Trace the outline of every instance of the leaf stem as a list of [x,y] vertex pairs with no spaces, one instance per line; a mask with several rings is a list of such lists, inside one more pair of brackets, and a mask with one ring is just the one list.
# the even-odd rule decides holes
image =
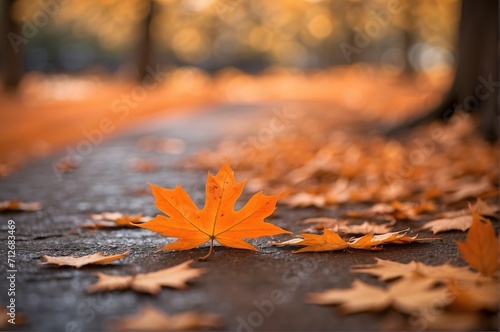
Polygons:
[[199,260],[206,260],[210,255],[211,257],[211,255],[213,251],[213,239],[214,238],[210,239],[210,248],[208,254],[204,256],[199,258]]

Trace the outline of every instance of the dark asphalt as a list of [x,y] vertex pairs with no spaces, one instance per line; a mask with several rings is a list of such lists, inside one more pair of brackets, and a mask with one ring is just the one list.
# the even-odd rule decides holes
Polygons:
[[[267,237],[251,242],[263,251],[255,252],[219,247],[208,261],[196,262],[192,266],[208,268],[209,272],[193,281],[187,290],[164,289],[158,297],[127,291],[88,295],[83,290],[95,281],[94,272],[125,274],[149,272],[169,267],[206,254],[208,247],[187,251],[153,252],[171,240],[144,229],[98,230],[92,231],[78,227],[89,214],[112,211],[153,216],[158,213],[151,195],[135,195],[134,190],[145,188],[148,181],[164,187],[172,187],[180,183],[200,204],[203,200],[206,171],[181,170],[176,166],[181,159],[202,147],[210,147],[227,133],[220,128],[231,128],[231,121],[239,120],[251,127],[251,119],[262,114],[269,107],[247,106],[225,106],[214,112],[207,112],[186,118],[167,119],[142,124],[132,131],[111,137],[92,149],[73,173],[64,174],[59,181],[52,167],[53,162],[63,156],[63,152],[28,164],[0,181],[0,201],[18,198],[24,201],[40,201],[44,208],[39,212],[0,213],[0,227],[3,240],[7,238],[7,221],[11,219],[16,222],[16,311],[26,316],[27,323],[14,329],[20,331],[103,331],[113,317],[135,313],[142,304],[151,304],[171,313],[193,310],[221,314],[225,323],[224,330],[294,331],[307,330],[366,330],[411,329],[408,318],[391,310],[378,314],[339,315],[334,307],[303,304],[304,294],[333,287],[348,287],[356,277],[372,284],[379,284],[374,278],[363,274],[355,275],[349,273],[349,266],[374,262],[374,257],[405,262],[416,260],[432,265],[448,262],[463,266],[454,241],[465,239],[465,233],[453,232],[442,234],[443,241],[399,246],[387,246],[381,251],[331,252],[293,255],[289,249],[269,247]],[[64,256],[68,255],[81,256],[101,251],[107,254],[120,253],[131,249],[131,254],[124,259],[108,265],[79,268],[38,266],[41,255]],[[184,139],[188,145],[186,150],[181,156],[138,151],[137,139],[150,134]],[[337,216],[347,206],[322,212],[315,208],[293,209],[280,205],[271,222],[293,231],[299,231],[298,219],[320,216]],[[130,172],[129,163],[138,156],[159,160],[160,170],[150,173]],[[2,307],[8,302],[6,277],[7,245],[2,240],[1,257],[2,281],[0,291]],[[414,228],[421,223],[409,223]],[[432,235],[421,231],[421,236]],[[242,200],[251,197],[248,192]],[[273,239],[286,239],[285,235]]]

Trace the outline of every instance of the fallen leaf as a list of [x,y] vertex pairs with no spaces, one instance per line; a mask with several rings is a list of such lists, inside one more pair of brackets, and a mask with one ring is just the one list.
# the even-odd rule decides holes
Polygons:
[[411,236],[404,235],[400,237],[399,237],[389,243],[393,244],[405,244],[419,242],[437,241],[441,241],[443,239],[439,238],[419,238],[417,233],[417,235]]
[[271,242],[272,245],[279,246],[305,246],[305,247],[293,252],[295,253],[308,252],[329,251],[342,250],[347,248],[368,250],[380,250],[382,244],[400,244],[420,241],[439,240],[441,239],[433,238],[418,239],[417,236],[413,237],[407,237],[406,234],[408,230],[406,230],[376,235],[371,233],[358,238],[352,238],[347,241],[343,239],[335,232],[325,228],[322,235],[312,234],[301,234],[302,238],[295,238],[287,241],[279,242]]
[[100,214],[93,214],[89,216],[94,222],[81,224],[82,227],[93,228],[106,228],[129,227],[135,227],[137,224],[146,222],[152,220],[152,218],[147,216],[143,216],[142,213],[137,214],[133,215],[126,215],[119,212],[104,212]]
[[[481,216],[488,217],[496,217],[499,211],[499,207],[497,203],[488,203],[479,198],[478,197],[476,201],[472,206],[473,210],[475,210],[479,212]],[[466,215],[470,215],[470,210],[467,206],[466,208],[458,210],[452,211],[448,211],[438,214],[437,217],[444,218],[454,218]]]
[[0,164],[0,178],[3,177],[5,177],[12,172],[13,169],[14,168],[6,164]]
[[[473,218],[470,213],[470,209],[461,209],[463,210],[451,211],[439,214],[442,218],[430,221],[424,224],[420,229],[430,229],[434,234],[450,230],[458,230],[465,231],[470,228]],[[480,199],[477,199],[476,203],[472,205],[472,209],[478,211],[481,217],[494,217],[499,211],[498,205],[486,203]]]
[[461,187],[453,193],[449,195],[445,196],[443,200],[448,203],[456,202],[470,197],[476,197],[486,193],[490,191],[498,190],[499,189],[493,186],[487,178],[483,178],[481,181],[477,182],[469,183]]
[[460,216],[453,218],[443,218],[430,221],[424,224],[420,229],[427,229],[431,230],[435,234],[441,232],[452,230],[458,230],[465,231],[471,227],[473,217],[469,215]]
[[137,314],[128,316],[121,317],[117,323],[111,326],[116,330],[124,330],[143,331],[147,330],[168,331],[176,331],[195,330],[209,328],[220,328],[222,325],[222,321],[220,316],[215,314],[208,314],[193,312],[185,312],[172,315],[169,315],[151,306],[144,306]]
[[312,194],[303,192],[290,196],[283,202],[291,207],[308,207],[312,206],[320,208],[324,208],[326,204],[326,200],[325,196],[321,195]]
[[22,202],[18,200],[9,200],[11,201],[6,201],[0,202],[0,211],[25,211],[29,212],[36,211],[40,210],[42,207],[41,203],[37,202]]
[[396,222],[392,222],[381,224],[374,223],[366,221],[358,225],[354,224],[350,224],[348,220],[341,220],[334,218],[327,218],[323,217],[321,218],[309,218],[302,221],[301,220],[301,224],[305,224],[316,223],[323,228],[327,228],[334,231],[338,233],[353,234],[366,234],[373,233],[378,234],[390,232],[392,229],[392,225]]
[[122,258],[126,256],[129,252],[129,251],[120,254],[105,256],[100,253],[85,256],[77,257],[68,256],[64,257],[52,256],[44,255],[40,257],[47,261],[38,263],[38,265],[42,265],[53,264],[61,266],[71,266],[79,268],[85,265],[94,264],[103,264],[117,260]]
[[468,232],[465,242],[457,242],[458,249],[468,264],[480,272],[487,276],[492,276],[498,273],[499,261],[498,248],[499,242],[494,229],[490,221],[488,220],[481,221],[479,212],[475,211],[470,207],[473,219],[472,224]]
[[183,289],[187,287],[186,281],[199,276],[205,272],[205,269],[195,269],[188,266],[193,262],[190,260],[173,267],[145,274],[138,274],[134,276],[122,276],[99,273],[94,274],[100,279],[94,284],[90,285],[87,289],[88,294],[100,291],[106,291],[130,289],[140,292],[152,294],[158,294],[161,290],[161,286],[166,286],[174,288]]
[[417,219],[417,216],[424,213],[433,212],[436,210],[435,204],[429,201],[424,201],[417,203],[393,201],[392,203],[378,203],[363,211],[356,211],[348,210],[344,212],[344,215],[348,217],[359,218],[367,218],[372,217],[378,215],[388,215],[398,219]]
[[178,185],[173,189],[167,189],[151,185],[155,199],[155,205],[169,217],[159,215],[151,221],[137,226],[157,232],[165,236],[180,238],[176,242],[165,245],[161,250],[175,249],[182,250],[192,249],[210,241],[210,249],[207,255],[199,259],[207,259],[212,253],[214,239],[222,245],[235,248],[246,249],[258,251],[255,247],[242,239],[245,238],[249,239],[286,233],[291,233],[273,224],[264,222],[265,218],[272,215],[279,195],[269,196],[264,195],[260,192],[254,195],[245,206],[234,212],[234,206],[243,189],[245,182],[235,182],[234,173],[227,162],[215,176],[208,174],[206,186],[206,200],[204,208],[200,210],[193,202],[187,193]]
[[366,273],[378,277],[379,280],[384,281],[392,280],[397,278],[406,277],[411,277],[417,275],[424,277],[442,281],[449,280],[456,280],[472,282],[480,281],[482,277],[479,273],[472,271],[467,267],[456,267],[449,264],[445,264],[436,266],[430,266],[416,261],[412,261],[408,263],[404,263],[376,258],[375,257],[376,263],[372,264],[368,264],[356,265],[351,268],[351,273]]
[[392,229],[393,222],[386,223],[382,224],[377,224],[366,221],[359,225],[347,225],[345,228],[339,227],[339,231],[340,230],[347,234],[370,234],[368,233],[380,234],[390,232]]
[[357,279],[354,282],[351,288],[347,289],[332,289],[324,291],[320,293],[311,293],[306,295],[306,302],[314,304],[326,305],[335,304],[340,304],[339,308],[341,312],[347,314],[366,311],[381,311],[392,306],[395,309],[404,313],[412,314],[426,308],[434,305],[438,302],[443,305],[449,303],[448,289],[444,287],[435,287],[435,281],[431,279],[417,277],[400,279],[388,285],[387,289],[369,285]]
[[157,171],[159,167],[157,162],[155,160],[151,159],[136,159],[131,162],[131,164],[130,169],[135,172],[153,172]]
[[79,163],[67,157],[65,157],[58,160],[53,163],[53,168],[58,172],[63,174],[72,172],[79,167]]

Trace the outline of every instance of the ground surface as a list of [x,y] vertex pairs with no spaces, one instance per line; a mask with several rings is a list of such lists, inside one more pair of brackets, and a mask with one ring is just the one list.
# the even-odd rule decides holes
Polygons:
[[[88,295],[83,290],[96,281],[93,272],[127,274],[154,271],[172,266],[207,254],[207,247],[187,251],[153,252],[168,241],[174,241],[144,229],[100,230],[92,231],[78,227],[90,214],[108,211],[138,213],[153,216],[158,213],[151,195],[137,195],[134,191],[145,188],[148,181],[164,187],[172,187],[179,183],[193,196],[198,203],[202,202],[206,171],[180,170],[176,165],[185,156],[202,147],[209,147],[226,133],[222,129],[237,117],[240,122],[263,113],[269,107],[233,105],[192,117],[160,120],[142,125],[134,131],[104,142],[94,148],[73,173],[64,174],[60,181],[52,168],[53,162],[63,156],[64,152],[28,164],[1,180],[0,201],[16,198],[26,201],[40,201],[44,208],[39,212],[1,213],[2,238],[6,237],[8,219],[16,221],[16,259],[17,267],[16,294],[17,312],[25,315],[27,323],[16,330],[51,331],[97,331],[105,329],[114,316],[136,313],[140,305],[151,304],[170,313],[192,310],[222,314],[225,323],[224,330],[298,331],[303,330],[371,330],[413,328],[407,318],[389,310],[380,314],[340,316],[334,307],[310,305],[303,302],[305,293],[333,287],[348,287],[356,277],[375,285],[375,279],[363,274],[355,275],[348,272],[353,264],[373,263],[375,257],[406,262],[418,260],[431,265],[449,262],[456,265],[463,265],[453,240],[465,238],[465,233],[455,232],[442,234],[443,241],[409,245],[402,247],[387,246],[381,251],[331,252],[307,254],[292,254],[290,249],[275,248],[268,245],[269,237],[253,241],[262,253],[218,247],[208,261],[196,262],[192,266],[208,268],[209,272],[193,281],[187,290],[164,289],[157,297],[128,291]],[[70,255],[81,256],[101,251],[107,254],[120,253],[131,249],[131,254],[124,259],[108,265],[80,268],[37,266],[41,255],[63,256]],[[160,155],[137,151],[137,142],[142,136],[151,134],[184,139],[188,148],[180,155]],[[314,208],[293,209],[280,205],[271,222],[294,231],[299,231],[298,220],[322,215],[337,216],[345,207],[321,212]],[[130,172],[129,166],[132,158],[153,156],[160,161],[160,170],[149,173]],[[284,301],[269,305],[275,290],[283,291]],[[6,303],[6,282],[2,275],[1,303]],[[5,271],[6,251],[5,245],[2,251],[2,271]],[[251,196],[246,192],[244,200]],[[421,232],[425,237],[431,233]]]

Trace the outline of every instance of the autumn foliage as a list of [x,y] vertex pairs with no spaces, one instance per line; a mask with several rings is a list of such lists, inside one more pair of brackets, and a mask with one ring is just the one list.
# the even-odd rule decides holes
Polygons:
[[279,234],[291,233],[270,223],[265,223],[264,219],[272,214],[276,207],[278,195],[268,196],[261,193],[256,194],[238,211],[234,211],[234,205],[242,192],[245,182],[236,182],[233,171],[227,162],[215,176],[208,174],[206,185],[206,203],[201,211],[181,187],[177,186],[173,189],[167,189],[152,185],[153,194],[156,198],[155,205],[169,217],[160,215],[147,223],[136,225],[159,233],[165,236],[180,238],[176,242],[165,245],[162,250],[172,249],[183,250],[192,249],[210,241],[210,251],[202,259],[208,258],[212,254],[214,240],[225,246],[258,251],[254,246],[244,241],[243,238],[254,238]]

